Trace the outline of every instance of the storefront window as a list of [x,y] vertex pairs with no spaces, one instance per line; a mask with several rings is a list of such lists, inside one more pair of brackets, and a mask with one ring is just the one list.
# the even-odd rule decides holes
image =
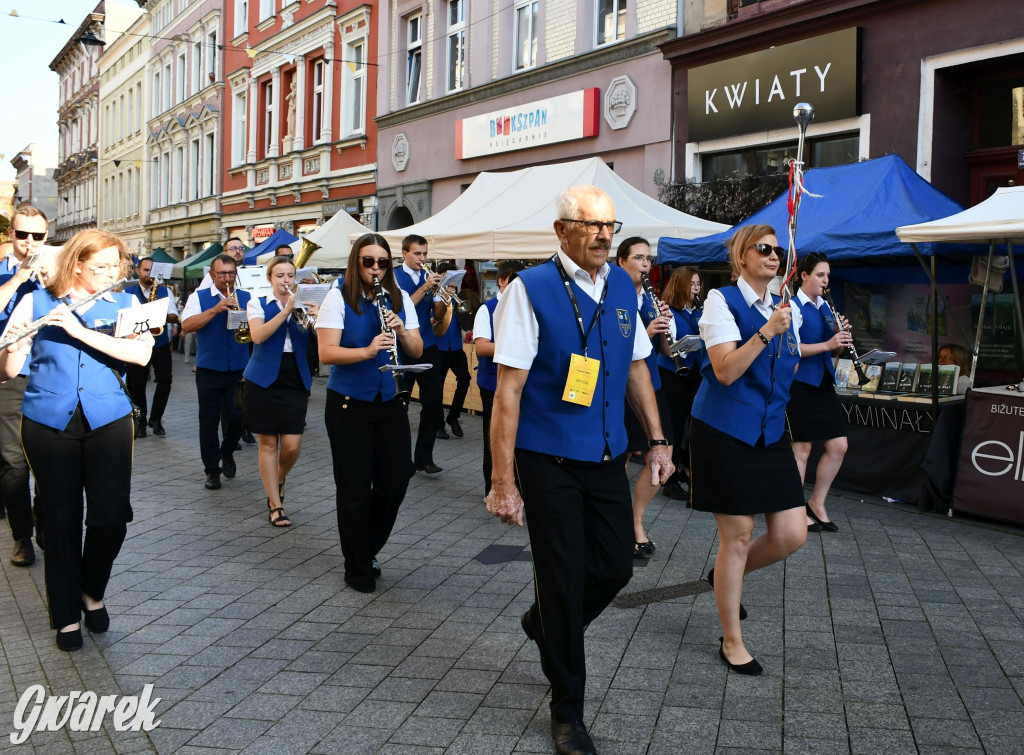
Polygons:
[[[739,175],[764,175],[789,171],[788,161],[796,156],[797,145],[795,141],[777,145],[704,155],[702,159],[702,180],[707,181]],[[851,163],[859,160],[859,135],[839,135],[807,140],[805,147],[805,169],[816,167],[827,167]]]

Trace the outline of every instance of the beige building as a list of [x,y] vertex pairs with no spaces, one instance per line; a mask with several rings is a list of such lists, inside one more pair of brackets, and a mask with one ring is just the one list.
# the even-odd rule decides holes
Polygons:
[[144,255],[149,252],[144,225],[148,209],[148,164],[145,146],[148,118],[148,92],[146,66],[149,53],[149,15],[141,14],[127,31],[106,47],[99,58],[99,104],[101,116],[99,135],[98,179],[98,227],[117,234],[125,240],[133,254]]

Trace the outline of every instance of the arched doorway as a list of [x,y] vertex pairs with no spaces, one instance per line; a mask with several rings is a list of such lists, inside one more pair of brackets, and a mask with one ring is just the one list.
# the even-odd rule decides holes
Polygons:
[[403,228],[412,225],[414,221],[413,217],[409,209],[405,206],[399,205],[392,212],[388,220],[387,226],[387,230],[394,230]]

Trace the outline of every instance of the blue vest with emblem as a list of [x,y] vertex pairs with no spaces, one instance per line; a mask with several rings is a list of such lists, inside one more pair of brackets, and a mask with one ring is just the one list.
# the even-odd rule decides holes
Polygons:
[[[830,340],[835,333],[835,321],[827,303],[823,303],[820,309],[810,302],[803,304],[797,296],[790,300],[799,306],[802,314],[802,323],[799,331],[801,343],[821,343]],[[803,383],[819,387],[827,370],[834,384],[835,371],[831,353],[826,351],[821,353],[802,358],[800,362],[800,366],[795,379]]]
[[[433,308],[433,296],[427,292],[415,307],[420,325],[420,333],[424,350],[432,346],[436,345],[437,339],[430,324],[430,320]],[[405,270],[403,266],[399,264],[394,271],[396,283],[411,296],[421,285],[426,275],[424,271],[419,271],[419,276],[414,280]]]
[[[17,289],[6,307],[0,309],[0,335],[2,335],[14,310],[23,298],[42,288],[38,282],[31,280],[21,284]],[[0,260],[0,286],[6,284],[17,272],[13,266],[13,253]],[[29,373],[29,360],[26,360],[19,374],[26,377]]]
[[[659,352],[657,342],[663,337],[659,336],[652,340],[652,351],[645,360],[645,362],[648,368],[653,389],[658,391],[661,387],[661,382],[660,375],[657,368]],[[645,329],[649,323],[658,316],[658,312],[654,307],[653,303],[647,293],[643,292],[639,311],[640,323]]]
[[[676,328],[676,336],[677,340],[689,335],[699,335],[699,320],[703,310],[688,310],[671,308]],[[682,363],[692,371],[695,367],[699,370],[700,361],[699,357],[702,351],[686,354],[682,359]],[[675,373],[677,366],[673,358],[659,353],[657,360],[658,366]]]
[[[607,293],[600,315],[588,339],[588,357],[602,360],[592,404],[586,407],[562,400],[572,353],[582,354],[582,342],[576,318],[555,262],[550,261],[518,274],[529,296],[539,327],[538,353],[532,364],[522,393],[516,448],[580,461],[601,462],[607,446],[613,458],[624,452],[627,442],[624,424],[625,390],[633,352],[635,329],[639,327],[635,288],[629,275],[613,265],[606,281]],[[588,328],[598,304],[573,282],[573,288],[584,323]]]
[[[244,371],[249,359],[249,345],[234,341],[235,331],[227,328],[227,312],[222,312],[213,318],[202,328],[196,331],[196,365],[201,368],[222,372]],[[210,288],[196,292],[202,312],[216,305],[220,299],[216,288]],[[239,308],[245,310],[250,297],[248,292],[238,290],[237,295]]]
[[[30,371],[22,406],[23,416],[60,432],[65,429],[79,403],[90,428],[95,430],[129,414],[131,410],[131,403],[111,369],[124,376],[126,368],[125,363],[81,343],[56,326],[46,326],[35,335],[31,354]],[[130,294],[111,294],[113,301],[102,298],[95,301],[80,317],[88,327],[112,334],[118,310],[133,306]],[[33,321],[47,314],[60,303],[45,289],[32,294]]]
[[[794,370],[800,359],[795,333],[792,328],[785,335],[771,339],[744,374],[730,386],[724,386],[718,381],[707,355],[703,354],[702,381],[693,404],[692,416],[752,447],[763,434],[765,446],[780,440],[785,430],[785,412],[789,399]],[[718,289],[723,295],[740,331],[739,344],[746,343],[767,321],[755,307],[747,305],[738,287],[734,285]],[[781,300],[773,295],[775,305]]]
[[437,337],[437,345],[439,350],[449,352],[462,350],[463,346],[463,339],[461,327],[453,313],[448,329],[442,336]]
[[[145,294],[140,283],[136,283],[125,288],[124,292],[135,296],[140,302],[145,303],[149,302],[149,297]],[[170,338],[168,326],[166,324],[162,333],[158,336],[154,338],[154,348],[162,347],[170,343]],[[157,299],[164,299],[168,297],[168,291],[166,287],[158,286],[157,291]]]
[[[283,326],[278,328],[265,342],[254,345],[253,352],[243,373],[244,379],[264,388],[268,388],[277,380],[282,360],[286,333],[289,337],[303,384],[307,392],[311,389],[311,376],[306,358],[309,341],[307,331],[300,328],[293,318],[289,317]],[[262,297],[259,302],[262,307],[264,323],[268,321],[281,312],[281,307],[274,297]]]
[[[477,383],[480,388],[491,391],[496,391],[498,368],[492,357],[477,356]],[[490,322],[491,336],[491,342],[494,343],[494,313],[499,299],[495,297],[482,304],[487,309]]]
[[[340,394],[366,401],[373,401],[379,393],[383,402],[395,398],[395,385],[393,376],[387,371],[380,371],[380,367],[389,364],[389,352],[381,350],[374,358],[344,365],[332,365],[327,387]],[[344,325],[339,346],[349,348],[362,348],[368,346],[381,331],[379,316],[375,303],[366,299],[361,300],[362,314],[357,313],[342,296],[342,301],[345,308]],[[405,321],[405,310],[400,314]]]

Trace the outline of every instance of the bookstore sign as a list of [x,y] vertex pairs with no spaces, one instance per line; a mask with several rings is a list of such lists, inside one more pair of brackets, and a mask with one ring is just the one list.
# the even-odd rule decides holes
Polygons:
[[1020,394],[998,389],[970,391],[967,396],[966,417],[953,502],[953,509],[1024,525],[1024,398]]

